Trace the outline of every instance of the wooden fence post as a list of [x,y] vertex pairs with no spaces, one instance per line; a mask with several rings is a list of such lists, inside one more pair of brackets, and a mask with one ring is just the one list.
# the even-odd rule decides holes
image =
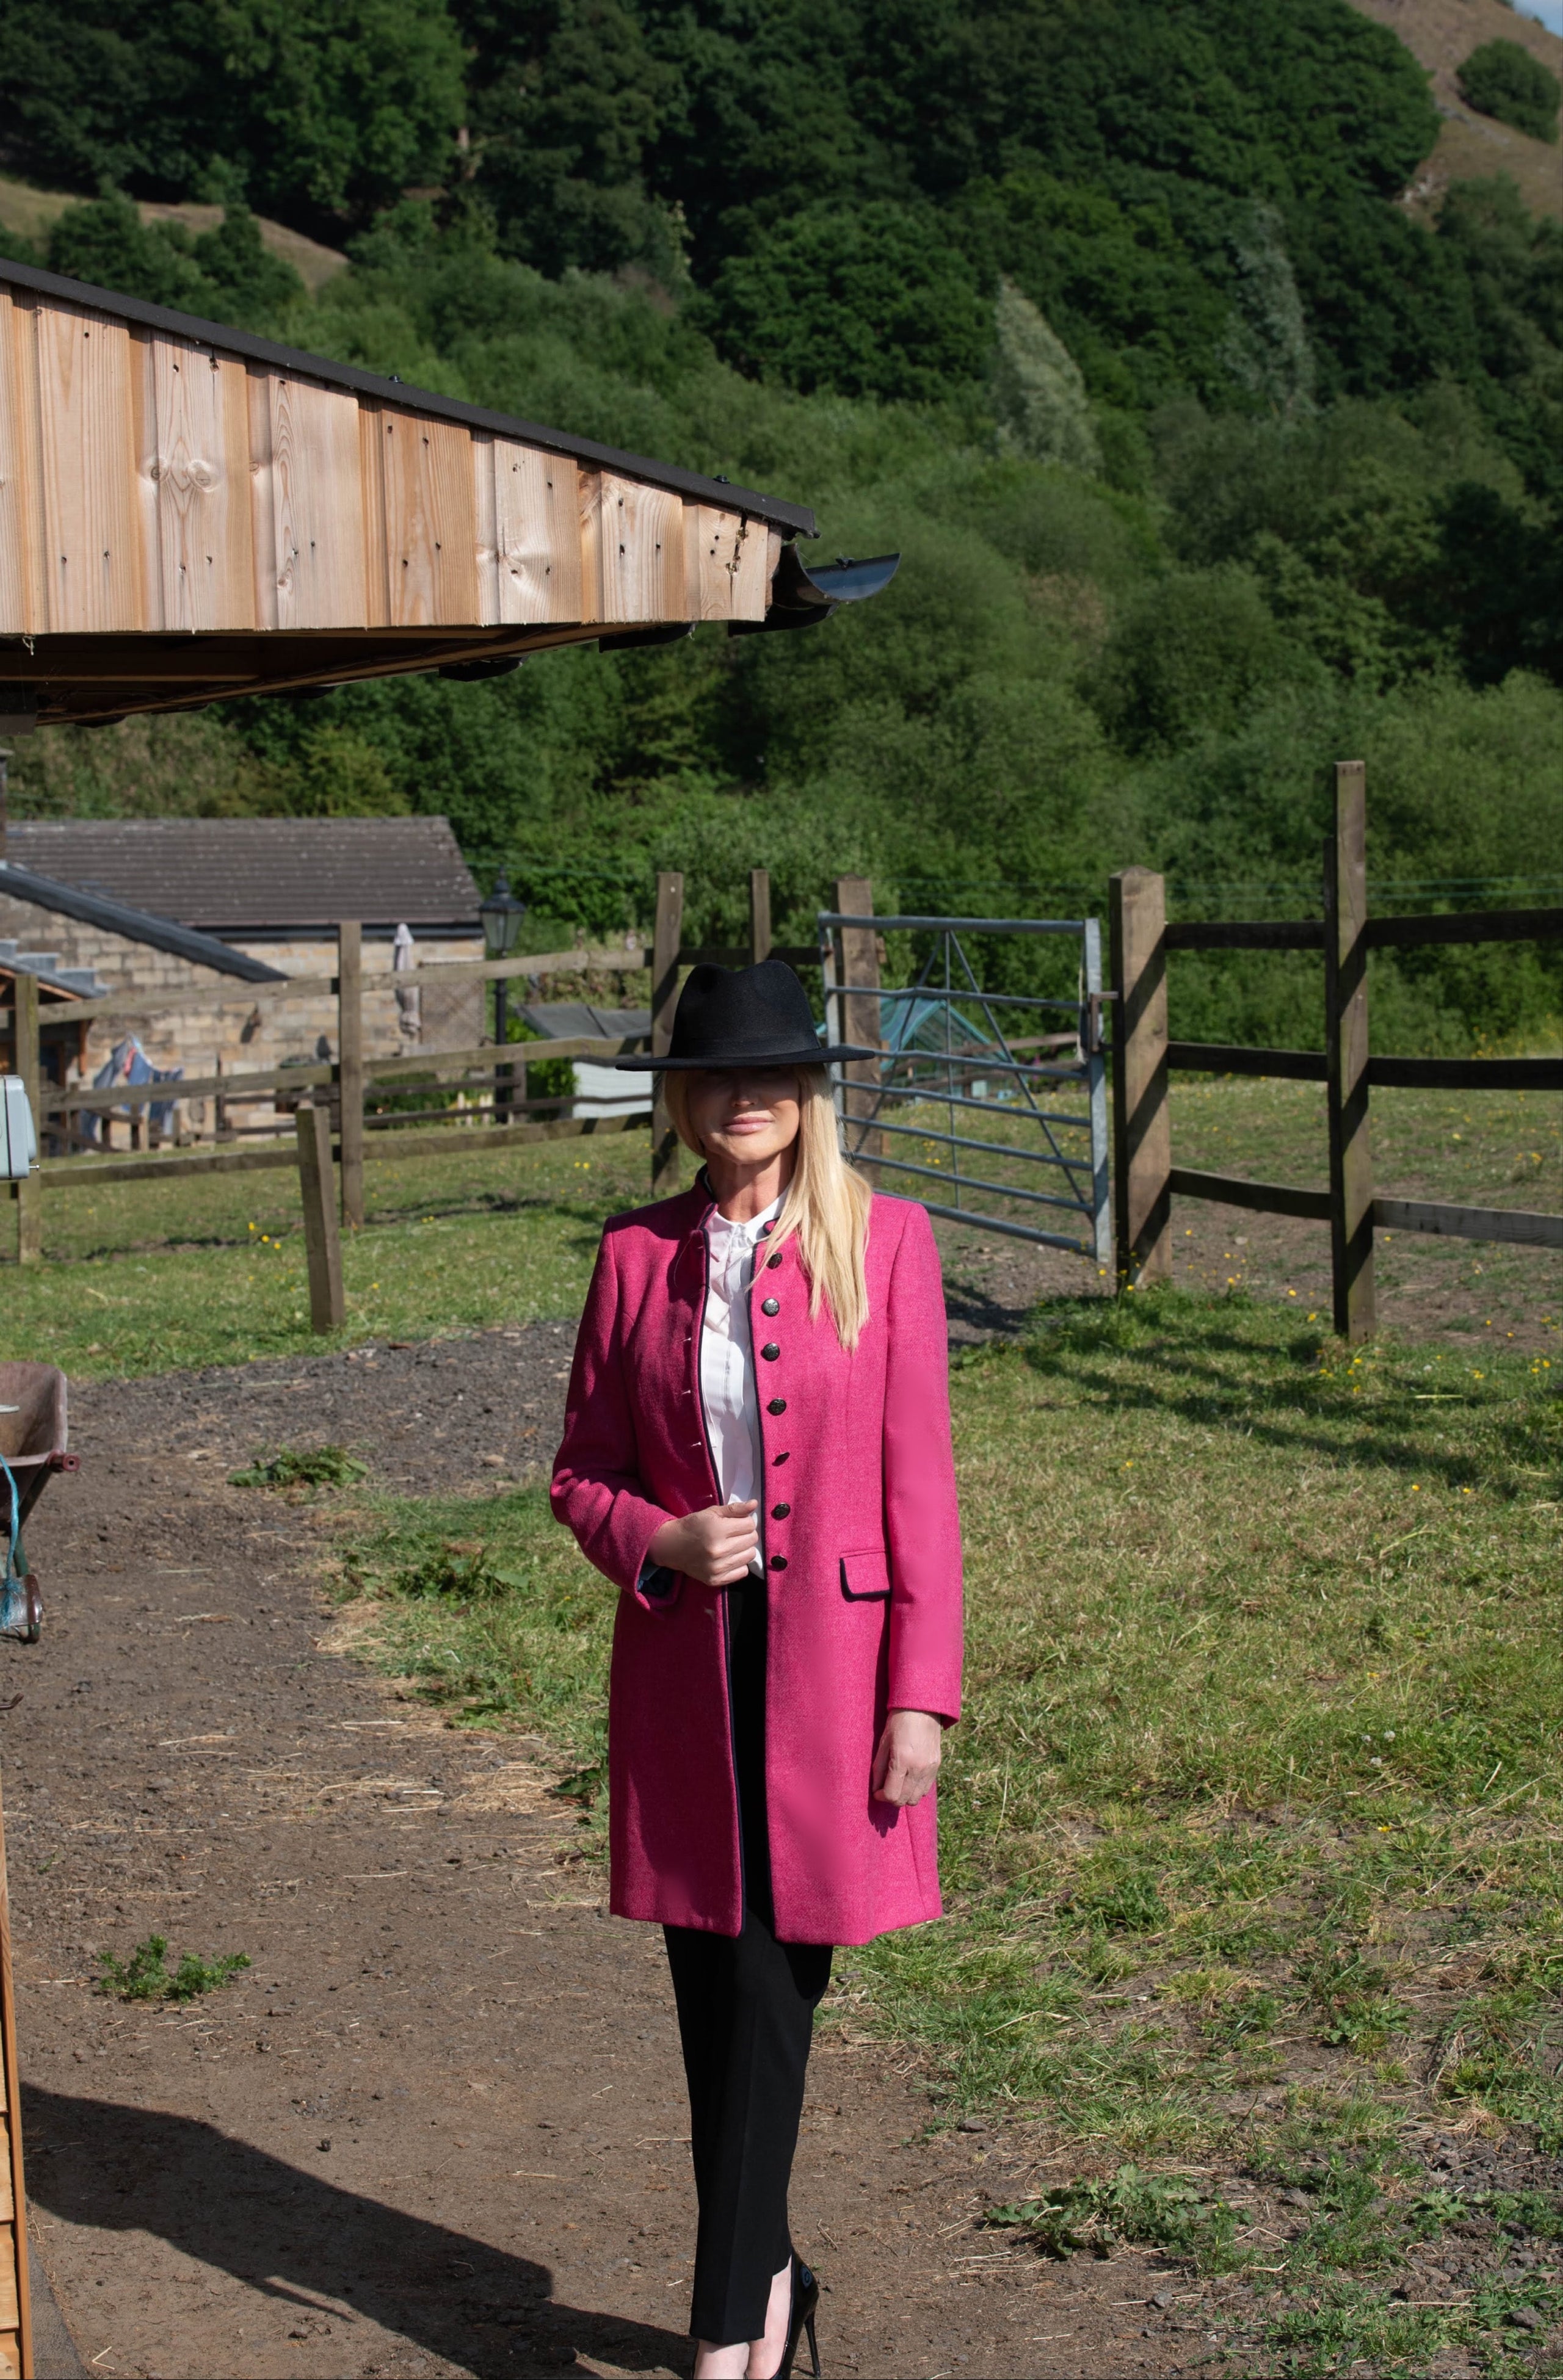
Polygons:
[[[836,1004],[842,1018],[842,1032],[846,1041],[877,1049],[883,1042],[877,933],[871,928],[840,928],[843,994]],[[844,1113],[848,1123],[847,1151],[855,1162],[870,1165],[884,1153],[884,1135],[868,1122],[877,1111],[881,1075],[880,1059],[849,1061],[842,1067]],[[872,917],[874,908],[871,880],[850,877],[836,880],[833,901],[838,914]]]
[[750,872],[750,917],[749,959],[751,965],[769,957],[772,946],[771,890],[768,870],[756,868]]
[[1168,1095],[1165,879],[1148,868],[1134,866],[1109,878],[1110,960],[1114,992],[1112,1061],[1115,1234],[1117,1283],[1120,1291],[1170,1277],[1170,1125]]
[[[43,1121],[41,1100],[39,987],[37,977],[18,967],[13,981],[13,1060],[27,1096],[38,1135],[40,1158],[43,1144]],[[39,1263],[43,1253],[42,1178],[35,1172],[17,1181],[18,1232],[18,1259],[19,1264]]]
[[[678,989],[678,958],[681,946],[684,880],[681,872],[658,872],[657,895],[652,975],[652,1054],[658,1057],[665,1053],[670,1044]],[[659,1085],[653,1102],[652,1131],[652,1196],[667,1196],[678,1191],[680,1145],[668,1115]]]
[[334,1073],[339,1101],[340,1207],[342,1223],[355,1229],[364,1222],[363,1129],[364,1075],[362,994],[361,925],[355,919],[338,923],[338,1062]]
[[0,2118],[0,2172],[11,2206],[0,2219],[0,2292],[9,2301],[7,2264],[14,2269],[14,2313],[9,2301],[0,2304],[0,2370],[18,2373],[31,2380],[34,2368],[19,2085],[19,2059],[16,2022],[10,1921],[3,1816],[0,1813],[0,2069],[4,2088],[4,2108]]
[[340,1328],[345,1319],[340,1245],[334,1185],[329,1108],[303,1099],[296,1111],[298,1159],[309,1281],[311,1329],[320,1334]]
[[1366,973],[1365,765],[1359,761],[1337,765],[1335,832],[1325,838],[1324,854],[1325,970],[1329,1177],[1334,1323],[1336,1333],[1352,1342],[1372,1336],[1375,1324],[1373,1207],[1374,1194],[1368,1102],[1369,1024]]

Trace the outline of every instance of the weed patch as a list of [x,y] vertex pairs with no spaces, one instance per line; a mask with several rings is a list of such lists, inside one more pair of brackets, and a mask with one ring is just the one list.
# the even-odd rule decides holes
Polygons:
[[238,1973],[252,1963],[245,1953],[226,1954],[209,1961],[188,1951],[171,1973],[166,1964],[167,1938],[153,1933],[138,1944],[124,1962],[110,1951],[99,1954],[98,1964],[102,1971],[97,1989],[128,2002],[148,2001],[188,2002],[230,1984]]
[[308,1449],[287,1448],[269,1457],[258,1453],[251,1464],[229,1475],[231,1486],[280,1488],[318,1487],[343,1488],[352,1485],[368,1475],[369,1465],[337,1445],[324,1445]]
[[1239,2217],[1233,2208],[1184,2177],[1146,2175],[1127,2164],[1105,2180],[1077,2180],[1022,2203],[994,2208],[987,2218],[991,2226],[1021,2230],[1044,2253],[1061,2258],[1086,2248],[1105,2256],[1114,2242],[1157,2247],[1207,2273],[1231,2268]]

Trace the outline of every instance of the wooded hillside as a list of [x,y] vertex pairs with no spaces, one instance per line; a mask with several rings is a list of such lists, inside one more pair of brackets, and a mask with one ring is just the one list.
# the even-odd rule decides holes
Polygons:
[[[713,631],[649,655],[560,654],[484,686],[415,680],[92,734],[42,736],[15,764],[12,798],[34,809],[447,810],[480,871],[504,859],[534,904],[540,948],[565,928],[644,922],[653,867],[685,868],[699,935],[736,939],[744,869],[773,869],[782,937],[800,940],[832,874],[861,868],[891,897],[945,907],[1102,905],[1105,870],[1130,858],[1164,865],[1183,905],[1302,906],[1337,755],[1367,757],[1380,899],[1543,898],[1562,872],[1563,225],[1534,217],[1501,176],[1405,199],[1440,135],[1427,76],[1398,35],[1342,0],[10,0],[0,13],[0,169],[81,198],[55,221],[36,261],[816,505],[830,552],[905,550],[890,592],[817,636],[727,642]],[[1563,1005],[1557,971],[1538,959],[1473,950],[1387,975],[1374,1009],[1401,1047],[1540,1034]],[[1239,960],[1186,978],[1179,1030],[1290,1038],[1285,967]],[[353,260],[312,296],[256,232],[251,207]],[[223,204],[217,228],[143,222],[131,200]]]

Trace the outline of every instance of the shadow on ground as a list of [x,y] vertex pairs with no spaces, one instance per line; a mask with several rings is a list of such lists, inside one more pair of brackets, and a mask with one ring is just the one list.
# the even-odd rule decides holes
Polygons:
[[60,2220],[105,2231],[148,2231],[203,2265],[227,2272],[262,2295],[298,2308],[301,2322],[346,2308],[484,2380],[569,2365],[580,2352],[637,2371],[683,2369],[690,2343],[673,2332],[552,2302],[548,2267],[341,2188],[190,2118],[31,2088],[25,2095],[31,2198]]

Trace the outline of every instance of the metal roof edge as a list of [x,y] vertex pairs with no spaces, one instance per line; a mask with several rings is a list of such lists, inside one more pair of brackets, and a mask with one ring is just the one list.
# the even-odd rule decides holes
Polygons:
[[6,859],[0,861],[0,892],[10,891],[25,901],[140,942],[240,979],[258,983],[287,980],[286,974],[236,951],[219,939],[100,895],[86,893]]
[[[0,948],[0,971],[13,977],[23,972],[35,978],[41,986],[62,994],[66,1000],[81,1000],[106,992],[110,988],[89,970],[70,970],[50,969],[25,963],[20,954],[7,958]],[[90,990],[79,982],[71,982],[68,977],[84,973],[91,975],[97,990]],[[51,1021],[56,1021],[54,1012],[50,1012]]]
[[391,376],[336,362],[188,314],[0,258],[0,282],[114,314],[151,329],[231,353],[280,370],[332,384],[422,414],[507,437],[629,476],[726,509],[744,512],[811,539],[820,534],[813,511],[739,486],[556,431],[523,419],[410,386]]

